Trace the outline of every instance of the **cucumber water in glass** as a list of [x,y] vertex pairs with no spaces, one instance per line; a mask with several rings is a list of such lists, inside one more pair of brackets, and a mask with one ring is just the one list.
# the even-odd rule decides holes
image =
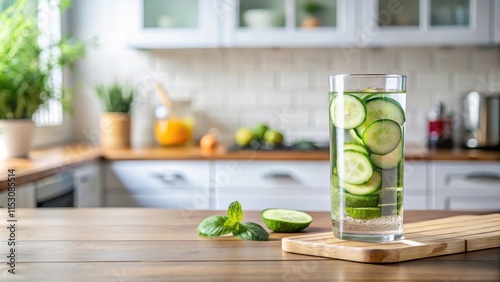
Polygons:
[[381,242],[397,240],[402,237],[403,223],[404,165],[404,134],[406,118],[405,108],[406,92],[406,75],[365,74],[351,74],[329,76],[330,93],[329,114],[330,119],[331,209],[333,232],[335,237],[346,240]]

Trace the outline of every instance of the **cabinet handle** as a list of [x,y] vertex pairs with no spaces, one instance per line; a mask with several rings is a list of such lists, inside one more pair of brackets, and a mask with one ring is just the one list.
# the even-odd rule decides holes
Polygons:
[[185,181],[185,177],[181,174],[176,172],[153,172],[149,175],[153,178],[159,179],[160,180],[165,183],[170,184],[172,184],[176,182],[180,182]]
[[291,173],[287,172],[282,172],[276,171],[274,172],[273,171],[269,172],[263,173],[261,177],[265,179],[286,179],[290,180],[294,179],[294,178]]
[[473,181],[490,182],[500,182],[500,174],[489,172],[472,172],[474,173],[462,174],[448,174],[445,181],[448,185],[452,178],[461,178],[467,180]]

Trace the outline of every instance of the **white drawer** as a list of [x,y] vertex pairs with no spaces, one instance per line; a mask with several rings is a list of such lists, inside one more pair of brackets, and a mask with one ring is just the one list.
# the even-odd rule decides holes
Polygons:
[[446,162],[435,163],[433,168],[435,177],[436,189],[445,188],[449,188],[454,190],[467,189],[475,189],[470,191],[472,194],[479,189],[487,189],[491,191],[498,191],[497,194],[500,195],[500,163],[496,162],[487,163],[473,162],[462,162],[457,164]]
[[330,195],[318,196],[262,196],[258,195],[252,196],[238,197],[223,195],[217,198],[216,209],[221,210],[226,210],[232,201],[238,200],[241,204],[244,210],[254,210],[261,211],[267,208],[283,208],[307,211],[330,211]]
[[175,209],[188,210],[209,209],[209,200],[207,196],[194,195],[179,197],[152,195],[147,196],[128,194],[108,194],[106,198],[106,207],[133,207],[156,208],[162,208]]
[[227,187],[232,188],[252,188],[256,190],[251,194],[259,194],[269,188],[286,187],[315,187],[313,188],[322,187],[329,190],[330,172],[329,161],[261,161],[245,160],[243,161],[219,161],[215,162],[215,170],[214,185],[216,189]]
[[404,186],[405,192],[409,192],[411,190],[426,190],[427,186],[427,165],[425,162],[411,161],[405,161],[404,170]]
[[116,161],[107,164],[105,173],[107,194],[111,191],[121,191],[134,194],[147,195],[164,195],[179,196],[188,195],[195,190],[199,192],[208,192],[209,182],[209,163],[206,161]]

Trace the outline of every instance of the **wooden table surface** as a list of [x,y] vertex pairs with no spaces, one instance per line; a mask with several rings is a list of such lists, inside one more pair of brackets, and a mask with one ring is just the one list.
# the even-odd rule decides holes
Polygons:
[[[392,281],[413,280],[436,281],[500,281],[500,248],[417,260],[395,264],[366,264],[286,253],[281,250],[281,238],[295,234],[285,234],[272,233],[268,242],[242,241],[231,238],[207,238],[196,235],[196,227],[203,218],[215,214],[224,215],[223,211],[203,211],[116,208],[108,209],[16,209],[17,228],[16,243],[16,275],[8,274],[6,264],[8,231],[5,227],[8,218],[6,209],[1,211],[0,246],[1,281],[209,281]],[[467,212],[422,211],[406,211],[405,222],[413,222],[462,214],[475,214]],[[310,212],[315,219],[306,232],[324,232],[330,230],[330,215],[325,212]],[[252,221],[262,224],[259,212],[245,212],[244,221]]]

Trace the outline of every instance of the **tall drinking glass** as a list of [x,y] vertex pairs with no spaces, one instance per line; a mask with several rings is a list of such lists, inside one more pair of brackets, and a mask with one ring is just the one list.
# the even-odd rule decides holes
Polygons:
[[330,142],[332,226],[335,237],[347,240],[382,242],[396,240],[402,238],[403,216],[404,132],[406,119],[405,110],[406,88],[406,75],[367,74],[345,74],[329,76],[330,98],[329,108],[330,116]]

